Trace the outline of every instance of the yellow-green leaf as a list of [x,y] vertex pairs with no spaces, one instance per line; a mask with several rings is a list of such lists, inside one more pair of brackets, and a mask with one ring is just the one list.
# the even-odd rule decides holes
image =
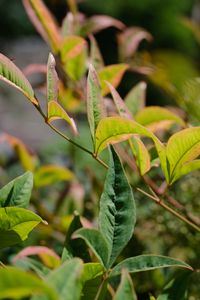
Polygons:
[[125,72],[128,68],[128,65],[126,64],[117,64],[115,65],[110,65],[105,67],[98,72],[102,89],[102,95],[104,96],[109,93],[109,88],[106,83],[105,81],[107,81],[112,84],[115,88],[118,86]]
[[38,101],[36,100],[34,96],[34,92],[29,82],[24,75],[20,69],[9,59],[1,53],[0,54],[0,80],[2,80],[13,86],[17,89],[21,91],[33,104],[38,105]]
[[163,122],[167,122],[170,124],[176,123],[184,127],[185,123],[180,117],[169,110],[165,108],[157,106],[148,106],[150,107],[146,107],[140,111],[135,115],[135,120],[142,125],[147,127],[152,130],[155,129],[157,130],[161,128],[163,129]]
[[68,36],[64,38],[61,49],[61,59],[64,65],[65,70],[69,77],[74,80],[79,80],[82,76],[84,73],[86,69],[87,49],[87,45],[86,40],[78,36]]
[[77,130],[76,125],[73,119],[69,117],[69,116],[65,110],[60,106],[58,102],[54,101],[50,101],[48,104],[48,122],[51,122],[58,119],[63,119],[70,125],[74,132],[75,133],[77,133]]
[[63,180],[63,181],[67,181],[71,180],[74,176],[72,172],[68,169],[62,166],[54,165],[45,165],[36,170],[35,174],[34,175],[34,183],[36,187],[40,187],[50,185],[55,183],[56,182]]
[[47,98],[48,102],[52,101],[56,101],[58,97],[58,76],[55,68],[56,64],[54,56],[50,53],[48,58],[47,69]]
[[146,92],[147,84],[144,82],[140,82],[132,88],[126,96],[124,100],[127,106],[131,112],[133,116],[145,107],[146,96]]

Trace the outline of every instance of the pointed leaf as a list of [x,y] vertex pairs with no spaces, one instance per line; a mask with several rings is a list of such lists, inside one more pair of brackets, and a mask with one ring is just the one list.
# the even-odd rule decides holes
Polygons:
[[140,172],[142,176],[150,170],[151,165],[150,156],[148,151],[141,139],[135,136],[130,139],[129,138],[129,143],[134,156],[135,156],[137,165],[139,168]]
[[147,84],[144,82],[139,82],[137,85],[132,88],[126,96],[124,100],[128,108],[131,112],[133,116],[145,107],[146,96],[146,92]]
[[107,174],[103,192],[100,201],[99,226],[100,231],[102,235],[105,239],[107,243],[109,252],[109,256],[108,267],[112,266],[116,259],[132,237],[136,220],[136,212],[135,203],[132,191],[127,179],[119,158],[114,150],[115,149],[111,149],[110,158],[109,168]]
[[47,69],[47,98],[48,102],[52,101],[57,101],[58,97],[58,81],[59,81],[57,73],[55,68],[56,64],[54,56],[50,53],[48,58]]
[[177,169],[171,182],[171,184],[173,183],[181,177],[188,174],[189,173],[194,171],[200,169],[200,160],[198,159],[199,160],[194,160],[184,164],[178,168]]
[[108,251],[108,247],[106,241],[102,235],[98,230],[82,228],[78,230],[73,234],[73,238],[82,238],[91,249],[94,253],[96,256],[105,267],[107,267],[108,263],[108,255],[109,255]]
[[129,273],[134,273],[144,271],[152,270],[161,268],[172,267],[178,267],[193,270],[191,266],[182,261],[169,257],[165,256],[151,255],[139,255],[141,256],[132,257],[124,260],[114,267],[110,274],[111,278],[113,276],[119,275],[122,269],[125,268],[127,269]]
[[134,290],[132,280],[126,269],[123,269],[122,271],[121,280],[120,284],[113,299],[114,300],[120,300],[124,299],[129,300],[137,300],[137,297]]
[[13,267],[6,266],[6,268],[0,268],[0,299],[23,299],[35,294],[46,293],[44,294],[48,295],[48,299],[54,300],[58,299],[57,296],[54,291],[48,286],[40,279],[31,273],[26,272],[20,269]]
[[13,86],[17,89],[21,91],[34,105],[38,106],[38,102],[35,98],[34,96],[34,92],[29,82],[26,78],[22,72],[14,63],[1,53],[0,54],[0,80],[2,80]]
[[[200,155],[200,127],[191,127],[193,128],[188,128],[178,132],[171,136],[169,140],[168,141],[166,150],[168,162],[169,162],[169,170],[170,176],[169,183],[171,183],[175,181],[176,174],[179,174],[181,168],[187,163],[191,161]],[[186,167],[182,170],[189,170],[190,166],[189,164],[188,169]]]
[[89,38],[90,40],[90,52],[91,62],[95,69],[98,70],[104,67],[104,63],[103,58],[98,45],[96,40],[95,39],[91,34]]
[[162,107],[156,106],[148,106],[150,107],[146,107],[139,112],[135,115],[135,120],[142,125],[147,127],[152,130],[155,126],[156,130],[160,129],[159,124],[161,124],[161,129],[163,128],[162,125],[163,121],[168,121],[173,124],[174,123],[176,123],[180,125],[181,126],[185,127],[185,122],[177,115],[173,113],[167,109]]
[[128,65],[126,64],[118,64],[114,65],[110,65],[103,68],[98,72],[99,77],[102,89],[102,95],[104,96],[109,93],[109,89],[106,83],[104,82],[106,81],[110,82],[113,86],[113,87],[117,88],[117,87],[121,81],[122,78],[125,72],[128,68]]
[[177,276],[172,279],[165,287],[163,291],[159,296],[157,299],[158,300],[169,300],[173,299],[180,300],[187,300],[188,298],[188,292],[187,294],[189,279],[191,272],[187,271],[183,271],[185,272],[182,272]]
[[[29,15],[33,16],[35,17],[31,17],[31,21],[32,21],[36,28],[42,36],[51,47],[54,53],[57,53],[60,47],[61,42],[61,38],[59,28],[53,16],[48,9],[42,0],[29,0],[30,3],[29,8]],[[38,27],[38,23],[40,24]],[[41,31],[41,27],[43,28]],[[25,8],[27,7],[26,5]]]
[[67,113],[58,103],[59,102],[54,101],[50,101],[48,104],[48,122],[52,122],[54,120],[60,119],[64,119],[72,128],[75,134],[77,134],[77,130],[76,125],[73,119],[69,117]]
[[0,190],[0,207],[5,207],[12,206],[26,208],[28,207],[31,194],[33,186],[33,176],[31,172],[27,172],[22,175],[16,178],[1,189]]
[[70,12],[68,12],[64,18],[62,22],[61,31],[61,33],[63,38],[67,36],[70,36],[74,34],[76,30],[75,25],[76,21],[75,20],[77,16],[75,16]]
[[90,65],[89,70],[87,81],[87,115],[91,133],[93,140],[95,139],[95,133],[97,126],[99,122],[103,116],[103,100],[101,94],[98,77],[96,72],[92,65]]
[[61,49],[61,59],[64,65],[65,70],[69,77],[74,80],[79,80],[82,76],[84,73],[86,69],[87,49],[87,45],[86,40],[78,36],[67,36],[63,41]]
[[68,181],[72,180],[74,176],[72,172],[68,169],[62,166],[56,165],[44,165],[36,170],[34,176],[34,183],[37,188],[53,184],[59,181]]
[[41,217],[30,211],[23,208],[7,207],[5,208],[0,208],[0,221],[1,219],[0,228],[0,248],[2,248],[10,246],[25,240],[28,236],[28,235],[33,229],[35,227],[42,221]]
[[99,263],[85,263],[84,265],[82,278],[82,282],[83,284],[88,281],[96,278],[102,275],[103,275],[104,271],[104,270],[103,266]]

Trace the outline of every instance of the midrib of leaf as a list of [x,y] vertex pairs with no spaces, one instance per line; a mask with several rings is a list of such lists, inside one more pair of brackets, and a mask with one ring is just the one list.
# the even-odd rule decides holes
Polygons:
[[[103,143],[104,145],[104,143],[107,139],[109,141],[110,138],[126,135],[127,136],[128,135],[132,136],[130,135],[135,135],[132,133],[124,133],[126,132],[118,134],[113,134],[107,138],[106,138],[103,140],[102,141],[98,148],[97,147],[96,153],[97,155],[99,151],[99,147],[100,148]],[[127,139],[129,138],[124,138]],[[123,140],[119,141],[120,142]]]
[[197,142],[193,144],[189,150],[187,149],[178,160],[174,166],[172,170],[171,175],[170,176],[172,180],[174,175],[175,175],[176,169],[181,160],[182,160],[187,153],[188,152],[199,143],[200,143],[200,140],[197,141]]

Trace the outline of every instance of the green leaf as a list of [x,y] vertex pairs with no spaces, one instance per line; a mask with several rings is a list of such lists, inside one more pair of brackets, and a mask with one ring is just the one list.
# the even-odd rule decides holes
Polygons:
[[58,300],[57,296],[52,289],[45,284],[42,280],[35,276],[20,269],[13,267],[6,266],[6,268],[0,268],[0,299],[21,299],[36,294],[44,293],[48,295],[48,299],[54,300]]
[[142,176],[149,171],[150,167],[151,167],[150,156],[148,151],[141,139],[136,136],[135,136],[130,139],[129,138],[129,142],[132,152],[136,159],[136,162]]
[[35,171],[34,178],[34,183],[37,188],[53,184],[60,181],[68,181],[72,180],[74,176],[72,172],[68,169],[62,166],[56,165],[46,165],[39,168]]
[[126,96],[124,100],[128,108],[131,112],[133,116],[139,112],[139,111],[145,107],[146,96],[146,92],[147,84],[144,82],[139,82],[137,85],[132,88]]
[[96,41],[94,37],[92,35],[89,37],[90,41],[90,52],[91,62],[95,69],[96,70],[98,70],[104,67],[104,63],[100,50]]
[[184,175],[191,171],[189,170],[197,169],[200,163],[189,163],[194,159],[200,155],[200,127],[191,127],[193,128],[188,128],[178,132],[171,136],[168,141],[166,150],[169,167],[169,183],[171,184],[183,174]]
[[87,81],[87,115],[91,133],[93,140],[95,139],[95,133],[97,126],[99,122],[103,116],[103,100],[101,94],[98,76],[93,66],[91,65],[90,64],[89,71]]
[[48,103],[48,122],[51,122],[58,119],[62,119],[66,121],[71,127],[75,134],[77,134],[77,130],[76,125],[73,119],[69,117],[69,116],[65,110],[58,104],[59,103],[55,101],[51,101],[49,102]]
[[82,283],[84,284],[84,283],[88,281],[96,278],[102,275],[103,275],[104,271],[104,270],[103,266],[99,263],[85,263],[83,267]]
[[179,300],[187,300],[188,298],[187,288],[188,289],[189,278],[191,274],[191,272],[187,271],[183,271],[185,272],[182,272],[177,276],[172,279],[164,288],[164,289],[157,299],[158,300],[170,300],[174,299]]
[[124,300],[122,299],[131,300],[137,300],[137,297],[134,290],[131,277],[129,275],[126,269],[123,269],[122,271],[121,280],[120,284],[113,299],[114,300]]
[[92,229],[81,228],[74,233],[72,237],[75,238],[82,238],[91,249],[103,265],[103,266],[107,267],[108,263],[109,254],[108,251],[108,247],[106,241],[103,236],[98,230]]
[[101,91],[103,96],[104,96],[109,93],[109,89],[106,83],[104,82],[106,81],[110,82],[115,88],[118,86],[123,76],[125,71],[128,69],[128,65],[126,64],[117,64],[115,65],[110,65],[103,68],[98,72],[98,74],[100,81],[102,90]]
[[[49,286],[55,290],[59,296],[58,299],[61,300],[78,300],[80,299],[82,286],[81,278],[83,271],[83,265],[82,261],[78,258],[74,258],[70,260],[68,260],[65,262],[58,268],[48,274],[45,280],[48,285]],[[31,299],[34,300],[48,300],[48,298],[44,295],[41,296],[35,296]]]
[[5,207],[12,206],[26,208],[28,207],[31,195],[33,184],[33,177],[32,173],[28,171],[22,175],[16,178],[12,181],[10,182],[0,190],[0,207]]
[[54,53],[56,53],[59,51],[61,43],[61,38],[59,28],[57,23],[50,11],[46,6],[42,0],[32,0],[26,1],[24,0],[24,5],[31,20],[38,31],[45,40],[51,47]]
[[69,77],[73,80],[79,80],[82,76],[84,73],[86,69],[87,49],[87,45],[86,40],[78,36],[68,36],[64,38],[61,49],[61,58],[63,65],[64,63],[64,68]]
[[134,273],[144,271],[152,270],[161,268],[172,267],[179,267],[187,269],[193,270],[191,266],[182,261],[169,257],[165,256],[153,255],[139,255],[141,256],[132,257],[124,260],[114,267],[110,274],[110,277],[114,276],[119,275],[122,269],[125,268],[129,271],[127,272]]
[[38,102],[35,98],[34,96],[34,92],[29,82],[19,68],[9,59],[1,53],[0,54],[0,79],[13,86],[17,89],[21,91],[34,105],[38,106]]
[[58,97],[58,76],[55,68],[56,64],[54,56],[50,53],[48,58],[47,69],[47,98],[48,102],[53,101],[57,101]]
[[2,248],[10,246],[25,240],[28,236],[28,235],[33,229],[35,227],[42,221],[41,217],[30,211],[23,208],[7,207],[5,208],[0,208],[0,221],[1,219],[0,228],[0,248]]
[[72,239],[72,236],[74,232],[83,227],[82,226],[80,219],[80,216],[76,213],[74,213],[74,217],[70,224],[66,237],[62,254],[62,261],[64,261],[73,257],[79,257],[85,261],[90,261],[90,256],[88,252],[87,246],[83,240],[81,239]]
[[177,115],[173,113],[167,109],[162,107],[156,106],[148,106],[150,107],[146,107],[140,111],[135,115],[135,120],[142,125],[151,128],[154,126],[156,127],[156,130],[159,129],[159,125],[160,123],[162,129],[163,127],[163,122],[165,122],[164,125],[166,122],[166,121],[170,122],[170,124],[176,123],[180,125],[181,126],[185,127],[185,122]]
[[133,235],[134,227],[136,220],[136,212],[135,203],[132,191],[120,161],[114,149],[111,149],[109,167],[105,181],[103,193],[100,200],[99,227],[101,233],[107,242],[109,254],[109,258],[107,267],[110,268],[126,245]]

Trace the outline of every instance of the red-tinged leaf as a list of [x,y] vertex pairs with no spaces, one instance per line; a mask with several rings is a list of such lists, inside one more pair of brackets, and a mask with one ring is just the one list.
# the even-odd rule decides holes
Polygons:
[[47,68],[45,64],[30,64],[23,69],[23,73],[27,76],[37,73],[42,73],[46,74],[47,72]]
[[100,70],[98,73],[102,89],[102,95],[104,96],[109,93],[109,88],[106,83],[105,81],[107,81],[113,85],[113,87],[117,88],[117,87],[121,81],[122,78],[125,72],[128,68],[128,65],[126,64],[115,64],[117,65],[113,65],[107,66]]
[[34,96],[34,92],[29,82],[24,75],[20,69],[9,59],[1,53],[0,54],[0,79],[13,86],[17,89],[21,91],[33,104],[38,106],[38,102],[35,98]]
[[59,266],[60,264],[60,257],[52,250],[46,247],[42,246],[29,246],[20,251],[13,259],[13,262],[16,262],[17,260],[22,259],[25,257],[33,255],[38,255],[45,265],[50,268],[54,268]]
[[74,15],[70,12],[68,12],[62,22],[61,31],[61,33],[63,37],[74,35],[75,33],[74,22],[75,24]]
[[63,119],[70,125],[73,130],[75,134],[77,134],[77,130],[76,125],[73,119],[69,117],[69,116],[65,110],[57,103],[59,102],[54,101],[50,101],[48,104],[48,117],[47,121],[50,122],[55,121],[53,120]]
[[152,38],[151,34],[142,28],[138,27],[129,27],[123,32],[118,35],[118,40],[120,48],[120,53],[122,58],[128,58],[134,55],[141,41],[145,39],[145,40],[150,41],[152,40]]
[[[59,28],[54,18],[42,0],[29,0],[28,4],[30,4],[29,7],[29,12],[31,9],[33,10],[32,15],[35,14],[35,17],[31,19],[34,25],[35,25],[36,24],[36,29],[37,29],[42,36],[47,42],[51,47],[54,53],[57,53],[60,47],[61,39]],[[42,25],[40,26],[37,25],[39,22]],[[42,26],[43,30],[41,32],[41,28]],[[36,23],[36,19],[38,21],[37,24]]]
[[48,102],[52,101],[57,101],[58,95],[58,81],[59,81],[57,73],[55,68],[56,64],[54,56],[50,53],[48,58],[47,69],[47,98]]
[[120,21],[116,19],[109,16],[103,15],[96,15],[87,19],[87,20],[85,23],[85,30],[86,34],[92,33],[96,33],[102,30],[112,26],[120,30],[124,29],[125,27],[125,25]]
[[61,49],[61,59],[64,65],[65,70],[70,78],[74,80],[79,80],[85,72],[86,68],[87,49],[87,45],[86,40],[78,36],[67,36],[63,41]]
[[95,69],[96,70],[98,70],[104,67],[104,63],[103,58],[101,54],[100,50],[97,43],[95,39],[91,34],[89,38],[90,40],[90,56],[91,62]]
[[93,140],[95,139],[95,132],[98,124],[102,117],[104,116],[103,101],[100,88],[98,76],[93,66],[91,65],[90,64],[89,71],[87,81],[87,115],[91,133]]

